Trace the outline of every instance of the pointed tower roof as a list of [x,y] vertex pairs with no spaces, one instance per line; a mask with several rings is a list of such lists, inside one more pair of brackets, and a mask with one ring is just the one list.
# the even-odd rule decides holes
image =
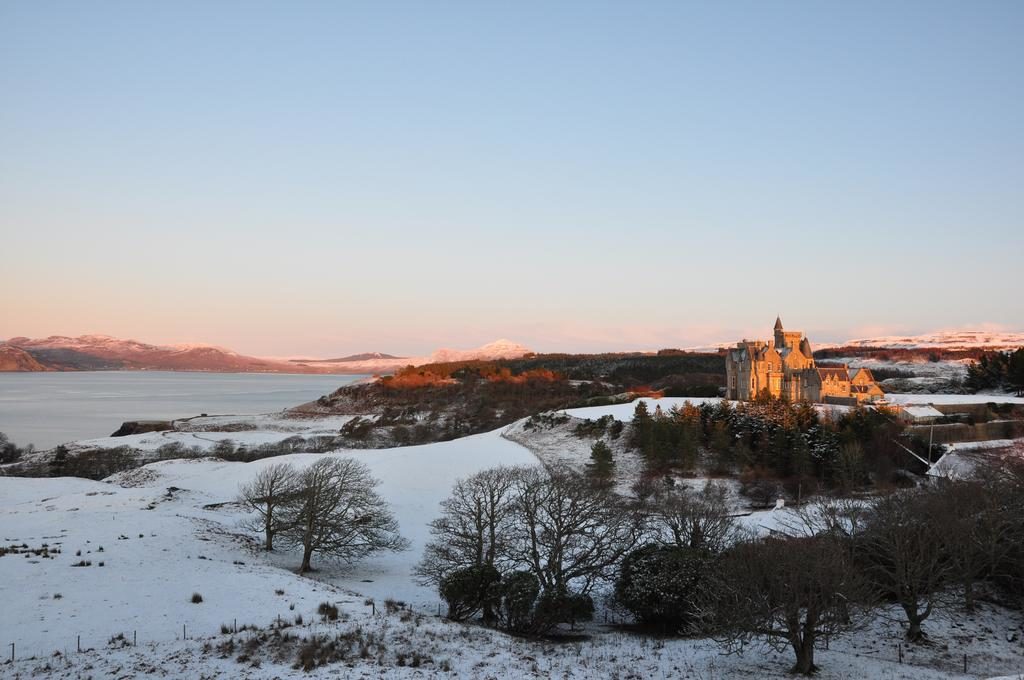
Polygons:
[[774,326],[774,330],[782,330],[783,328],[782,321],[781,323],[781,319],[778,315]]

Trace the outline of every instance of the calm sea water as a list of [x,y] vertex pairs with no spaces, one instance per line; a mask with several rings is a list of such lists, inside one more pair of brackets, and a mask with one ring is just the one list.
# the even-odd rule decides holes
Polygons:
[[0,430],[18,445],[35,444],[37,448],[49,448],[71,440],[108,436],[126,420],[145,419],[170,419],[201,414],[252,414],[272,412],[312,400],[366,376],[198,373],[145,371],[141,372],[89,372],[0,373]]

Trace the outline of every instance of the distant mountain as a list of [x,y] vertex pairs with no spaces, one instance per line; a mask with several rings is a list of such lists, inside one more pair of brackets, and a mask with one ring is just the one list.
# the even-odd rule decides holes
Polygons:
[[401,357],[375,352],[352,355],[335,359],[275,359],[246,356],[222,347],[202,344],[172,345],[155,345],[103,335],[84,335],[75,337],[55,336],[39,339],[16,337],[0,343],[0,371],[159,370],[222,372],[257,372],[339,374],[388,373],[402,367],[442,361],[459,361],[483,359],[517,358],[531,351],[525,347],[507,340],[500,340],[476,349],[465,350],[441,349],[426,357]]
[[404,357],[400,357],[388,354],[377,352],[367,352],[334,359],[292,359],[292,363],[339,363],[363,361],[376,360],[395,360],[404,359]]
[[489,360],[518,358],[533,352],[529,348],[509,340],[501,339],[478,348],[463,350],[442,348],[428,356],[414,357],[394,357],[387,355],[366,359],[345,358],[340,360],[321,360],[317,361],[295,360],[296,365],[308,365],[318,367],[333,367],[331,372],[344,373],[389,373],[410,365],[416,366],[432,363],[478,360]]
[[932,348],[951,349],[1013,349],[1024,346],[1024,332],[956,330],[947,330],[913,336],[884,336],[851,340],[841,344],[848,347],[874,347],[894,349],[928,349]]
[[0,371],[5,372],[27,372],[46,371],[48,369],[37,361],[31,354],[17,347],[0,343]]
[[430,356],[430,363],[456,362],[461,361],[505,359],[519,358],[533,351],[518,343],[505,339],[500,339],[475,349],[465,350],[449,349],[443,348],[436,351]]
[[89,370],[170,370],[224,372],[284,372],[292,369],[287,362],[244,356],[225,348],[200,344],[178,345],[154,345],[132,340],[124,340],[102,335],[85,335],[77,337],[56,336],[40,339],[20,337],[11,338],[0,347],[12,348],[28,354],[43,368],[23,369],[68,371]]

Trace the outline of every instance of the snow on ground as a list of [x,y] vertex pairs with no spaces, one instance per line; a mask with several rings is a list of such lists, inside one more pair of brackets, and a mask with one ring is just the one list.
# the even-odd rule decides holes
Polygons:
[[211,450],[218,442],[229,440],[238,446],[255,447],[266,444],[275,444],[296,436],[307,438],[337,435],[342,427],[355,416],[345,415],[337,416],[297,417],[285,412],[268,414],[203,416],[172,421],[175,429],[114,437],[110,436],[76,441],[67,445],[70,451],[127,446],[141,452],[154,452],[161,447],[170,444],[180,444],[187,448],[197,448],[203,451]]
[[823,360],[823,363],[841,363],[846,364],[851,368],[865,368],[873,370],[882,369],[897,369],[921,377],[953,379],[964,379],[967,374],[967,367],[974,361],[970,359],[931,361],[922,360],[914,361],[898,361],[859,357],[840,357]]
[[[723,400],[718,397],[664,397],[662,398],[640,398],[627,403],[569,409],[565,409],[561,412],[574,417],[584,419],[595,419],[608,415],[624,422],[632,421],[637,402],[642,401],[646,402],[649,412],[653,414],[656,407],[660,406],[663,412],[667,413],[674,407],[681,407],[688,403],[697,406],[707,403],[715,404]],[[823,416],[830,417],[836,417],[850,410],[853,407],[842,405],[817,403],[812,406]],[[735,405],[740,402],[729,402]]]
[[174,421],[175,428],[182,431],[193,432],[213,432],[247,430],[256,430],[294,434],[334,434],[355,416],[348,415],[318,415],[311,417],[288,411],[254,415],[228,415],[200,416]]
[[1024,345],[1024,333],[1018,332],[987,330],[966,330],[948,329],[915,336],[887,336],[849,340],[842,345],[866,347],[897,348],[911,349],[934,348],[956,349],[963,348],[1014,349]]
[[[722,399],[714,397],[665,397],[660,399],[644,398],[627,403],[570,409],[561,411],[573,417],[595,419],[609,414],[616,419],[628,422],[632,420],[636,402],[641,400],[647,402],[648,410],[652,413],[659,404],[665,413],[675,406],[681,407],[687,402],[697,405],[705,403],[716,403]],[[888,393],[884,396],[892,404],[951,404],[1002,403],[1024,404],[1024,397],[1018,397],[1002,394],[914,394]],[[848,410],[852,407],[829,404],[814,404],[822,414],[840,413]]]
[[[550,426],[540,425],[530,428],[526,427],[527,420],[518,421],[502,430],[502,436],[529,449],[546,468],[558,470],[570,470],[584,475],[591,460],[591,449],[598,437],[579,437],[574,432],[575,427],[585,421],[581,418],[569,417],[566,422]],[[641,456],[627,447],[624,434],[618,438],[602,437],[611,449],[615,468],[615,491],[628,495],[633,484],[639,480],[644,469],[644,462]]]
[[699,405],[705,403],[716,403],[722,400],[717,397],[664,397],[662,398],[643,398],[620,404],[567,409],[562,412],[575,417],[585,419],[596,419],[608,415],[625,422],[631,421],[638,401],[644,401],[652,414],[658,405],[666,413],[675,406],[681,407],[688,402],[694,405]]
[[[789,655],[754,646],[728,657],[710,640],[658,639],[621,632],[599,621],[586,627],[591,639],[560,643],[517,639],[494,631],[436,620],[437,595],[413,582],[410,574],[428,536],[427,526],[456,479],[498,464],[536,464],[534,456],[498,431],[448,442],[398,449],[343,451],[325,455],[357,457],[371,467],[413,547],[409,551],[372,558],[349,568],[313,561],[322,570],[305,579],[293,573],[298,555],[266,555],[237,527],[243,516],[232,503],[239,486],[265,466],[285,461],[304,466],[323,457],[304,453],[241,464],[212,459],[164,461],[119,474],[110,480],[0,478],[0,545],[59,548],[52,560],[39,555],[8,554],[0,557],[3,615],[0,619],[0,650],[15,642],[18,662],[0,665],[0,676],[14,678],[164,677],[169,678],[277,678],[289,675],[298,648],[259,643],[258,633],[221,634],[221,625],[291,623],[301,613],[304,624],[287,629],[290,633],[371,636],[377,641],[365,659],[353,650],[345,661],[315,669],[310,677],[621,678],[783,678],[792,661]],[[934,644],[906,651],[908,663],[898,664],[899,624],[881,617],[867,631],[831,642],[817,657],[824,678],[962,678],[962,654],[969,654],[970,676],[1005,675],[1024,669],[1019,615],[985,607],[975,618],[939,613],[925,624]],[[742,523],[762,532],[792,525],[791,509],[751,513]],[[320,622],[315,612],[319,602],[335,602],[343,614],[337,623]],[[139,647],[111,647],[107,641],[121,632],[130,640],[137,631]],[[414,612],[386,611],[382,602],[389,597],[410,603]],[[427,659],[417,667],[407,665],[414,651]],[[240,646],[229,652],[222,647],[232,638]],[[203,603],[191,603],[193,592],[202,594]],[[84,559],[92,566],[71,566]]]
[[886,399],[890,402],[896,404],[956,404],[1001,403],[1024,404],[1024,397],[1018,397],[1002,394],[912,394],[886,393]]
[[[138,630],[141,640],[171,640],[183,624],[198,634],[211,634],[233,619],[263,624],[279,614],[287,615],[289,603],[307,611],[328,597],[342,597],[345,588],[376,598],[393,597],[425,609],[436,610],[436,594],[413,583],[409,572],[421,555],[429,522],[457,479],[498,464],[536,464],[536,460],[527,450],[492,433],[443,443],[389,450],[345,451],[327,455],[350,456],[363,460],[383,482],[379,490],[392,505],[403,534],[412,541],[411,550],[368,559],[349,569],[324,563],[314,579],[301,579],[287,571],[297,566],[297,555],[275,555],[271,559],[251,550],[251,541],[237,533],[242,516],[233,506],[206,507],[233,501],[239,487],[265,466],[285,461],[304,467],[322,457],[314,454],[300,454],[237,464],[213,459],[165,461],[115,476],[129,486],[71,478],[51,479],[0,478],[0,545],[59,546],[61,553],[50,559],[12,555],[0,556],[0,581],[4,586],[4,617],[0,618],[0,645],[14,644],[26,654],[42,654],[74,647],[75,635],[83,634],[83,646],[98,646],[116,632]],[[205,600],[199,605],[190,603],[192,592],[199,592]],[[82,559],[93,562],[91,567],[71,567]],[[285,588],[286,596],[275,596],[275,588]]]
[[[755,644],[728,656],[712,640],[657,638],[609,630],[590,639],[559,643],[514,638],[490,630],[401,613],[371,615],[366,611],[347,613],[347,621],[290,627],[283,632],[308,636],[314,627],[319,634],[373,637],[378,642],[369,647],[369,658],[362,658],[355,646],[345,660],[304,672],[292,671],[293,654],[274,659],[274,644],[246,644],[260,634],[251,632],[113,649],[105,648],[0,666],[9,678],[94,678],[99,677],[228,678],[275,679],[283,677],[408,678],[456,677],[477,679],[540,678],[644,680],[674,678],[698,680],[720,678],[787,678],[792,655]],[[984,608],[974,619],[961,621],[936,613],[925,625],[932,635],[933,645],[903,646],[905,662],[898,662],[901,631],[895,623],[881,618],[871,622],[864,635],[831,639],[829,649],[816,650],[817,678],[855,680],[866,678],[917,680],[940,678],[983,678],[996,674],[1012,679],[1021,662],[1019,643],[1006,644],[1003,634],[1014,625],[1003,611]],[[414,651],[426,659],[416,667],[408,665]],[[963,653],[968,656],[968,674],[963,674]],[[232,653],[223,649],[230,639],[234,644]],[[397,655],[402,654],[406,663],[398,666]]]
[[962,479],[972,476],[980,463],[992,463],[1007,455],[1016,455],[1012,452],[1011,447],[1024,447],[1024,439],[1001,439],[983,441],[954,443],[946,445],[947,452],[929,469],[928,474],[935,476],[941,476],[953,479]]

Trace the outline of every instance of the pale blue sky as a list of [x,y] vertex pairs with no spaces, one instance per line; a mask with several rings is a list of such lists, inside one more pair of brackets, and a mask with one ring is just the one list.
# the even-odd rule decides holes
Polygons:
[[594,350],[683,346],[769,331],[776,313],[817,340],[984,324],[1024,330],[1024,2],[479,3],[435,2],[5,2],[0,2],[0,212],[4,261],[0,273],[0,337],[98,332],[157,342],[208,341],[256,354],[328,354],[372,350],[419,354],[440,345],[470,346],[505,335],[541,350]]

